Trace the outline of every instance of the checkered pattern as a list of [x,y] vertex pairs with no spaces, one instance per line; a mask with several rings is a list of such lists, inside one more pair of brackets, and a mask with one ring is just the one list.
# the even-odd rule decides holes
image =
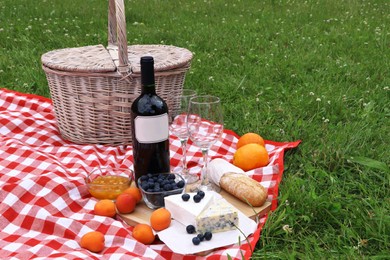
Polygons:
[[[100,145],[77,145],[63,140],[59,134],[53,114],[51,100],[42,97],[19,93],[0,88],[0,216],[0,255],[9,259],[28,259],[32,258],[43,259],[53,258],[60,259],[126,259],[130,258],[149,259],[184,259],[183,255],[174,254],[167,246],[160,242],[146,246],[132,239],[132,228],[120,219],[97,216],[92,213],[96,200],[90,196],[85,186],[84,179],[91,170],[98,166],[113,166],[132,167],[132,146],[111,147]],[[277,205],[278,186],[283,172],[283,158],[284,150],[298,146],[299,141],[291,143],[279,143],[266,141],[266,147],[271,156],[270,166],[253,170],[250,175],[268,188],[269,199],[273,201],[273,210]],[[218,249],[207,256],[213,259],[222,258],[228,254],[234,258],[241,258],[241,251],[248,259],[251,254],[250,247],[254,248],[260,236],[261,229],[266,220],[266,216],[261,219],[258,229],[249,239],[251,245],[245,243]],[[225,130],[222,140],[211,148],[210,159],[220,157],[231,161],[238,137],[233,131]],[[105,236],[105,249],[100,255],[81,248],[78,243],[83,234],[95,230],[101,231]],[[201,151],[190,142],[188,146],[187,161],[191,172],[198,173],[203,165]],[[180,163],[180,141],[171,135],[171,163],[174,168]],[[185,260],[200,258],[195,256],[185,256]]]

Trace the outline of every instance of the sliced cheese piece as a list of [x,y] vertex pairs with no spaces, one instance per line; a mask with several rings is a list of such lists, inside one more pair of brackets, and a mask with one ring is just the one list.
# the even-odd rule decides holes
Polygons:
[[213,233],[227,231],[235,229],[239,225],[238,210],[225,200],[221,199],[216,201],[201,213],[196,219],[196,227],[198,233],[203,233],[209,231]]
[[189,193],[190,197],[189,201],[183,201],[182,194],[178,194],[165,197],[164,200],[165,204],[165,208],[171,213],[171,217],[182,224],[186,226],[191,224],[195,226],[196,222],[195,220],[198,215],[212,204],[215,195],[211,192],[206,192],[204,198],[198,203],[194,202],[193,197],[197,193]]

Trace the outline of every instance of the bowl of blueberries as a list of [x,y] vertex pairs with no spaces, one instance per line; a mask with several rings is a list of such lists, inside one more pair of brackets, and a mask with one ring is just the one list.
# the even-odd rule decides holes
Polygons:
[[181,194],[185,189],[185,181],[181,175],[173,173],[166,173],[150,174],[150,173],[140,177],[138,180],[138,186],[141,191],[143,200],[148,207],[152,209],[156,209],[165,206],[164,197],[176,194]]

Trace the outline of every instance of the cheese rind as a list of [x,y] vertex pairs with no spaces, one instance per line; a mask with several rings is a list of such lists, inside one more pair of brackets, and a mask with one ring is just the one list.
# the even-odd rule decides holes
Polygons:
[[200,214],[196,219],[196,227],[198,233],[203,233],[209,231],[213,233],[227,231],[235,229],[239,225],[238,210],[234,208],[231,204],[224,200],[217,200]]
[[189,193],[190,197],[189,201],[185,201],[181,198],[182,194],[172,195],[164,198],[165,208],[171,213],[171,217],[185,226],[190,225],[196,225],[196,218],[198,215],[212,204],[214,200],[214,196],[212,192],[206,192],[204,198],[200,202],[196,203],[193,201],[193,197],[197,193]]

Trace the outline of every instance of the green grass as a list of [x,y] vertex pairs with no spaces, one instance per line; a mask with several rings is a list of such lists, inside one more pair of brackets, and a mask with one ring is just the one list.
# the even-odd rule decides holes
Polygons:
[[[337,258],[348,259],[365,258],[382,259],[390,257],[390,195],[389,145],[390,127],[390,2],[386,0],[285,0],[189,1],[125,0],[129,44],[163,43],[188,48],[195,54],[191,69],[187,76],[185,86],[206,93],[219,95],[224,103],[225,125],[239,134],[251,131],[258,132],[267,139],[277,141],[303,140],[299,148],[288,152],[285,158],[285,172],[279,190],[279,207],[268,219],[252,257],[271,259],[320,259]],[[48,50],[97,44],[106,44],[107,34],[107,1],[89,0],[39,0],[0,0],[0,86],[23,92],[49,96],[46,80],[40,64],[40,56]]]

